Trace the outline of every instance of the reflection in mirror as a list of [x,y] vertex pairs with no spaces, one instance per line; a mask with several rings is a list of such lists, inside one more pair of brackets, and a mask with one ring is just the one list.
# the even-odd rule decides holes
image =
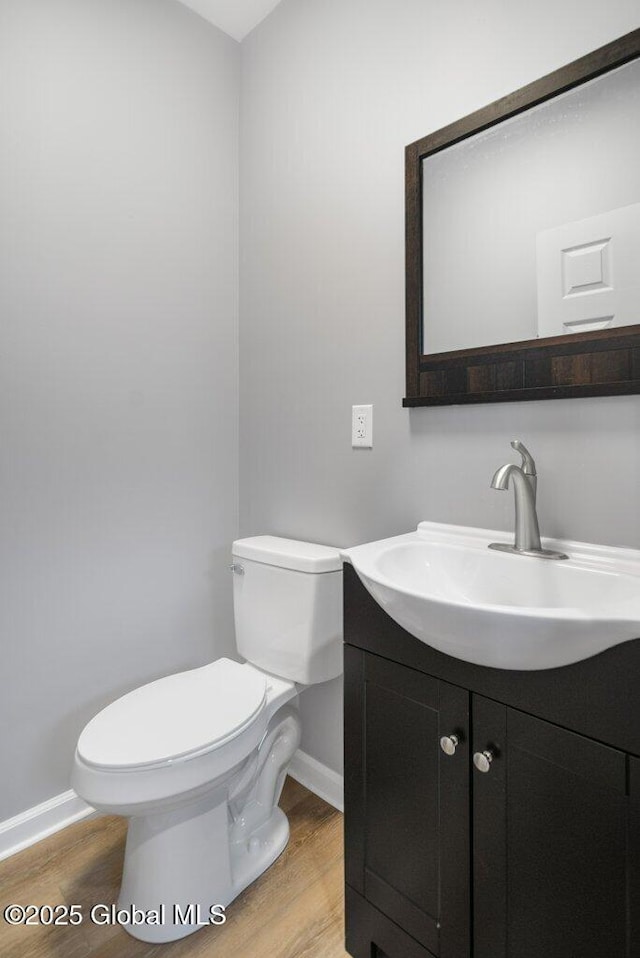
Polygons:
[[640,318],[640,60],[633,61],[495,126],[423,159],[423,355],[582,332],[638,323]]

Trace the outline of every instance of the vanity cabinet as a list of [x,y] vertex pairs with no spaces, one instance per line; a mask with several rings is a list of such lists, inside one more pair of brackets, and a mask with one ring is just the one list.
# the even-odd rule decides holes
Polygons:
[[[434,651],[401,629],[374,603],[349,566],[345,566],[345,760],[346,946],[355,958],[640,958],[640,759],[627,746],[640,741],[640,642],[627,643],[586,663],[542,673],[506,672],[469,665]],[[624,712],[628,725],[623,735],[615,729]]]
[[473,825],[473,920],[474,958],[564,958],[569,955],[584,958],[626,958],[628,925],[627,881],[633,854],[631,828],[632,801],[627,782],[627,756],[622,752],[481,697],[473,695],[474,750],[487,750],[495,756],[486,775],[474,768],[471,808]]
[[[347,727],[349,755],[361,755],[361,762],[350,762],[348,826],[350,843],[346,863],[347,883],[434,955],[465,955],[469,946],[469,888],[466,879],[470,864],[468,803],[469,777],[468,755],[469,695],[464,690],[393,662],[347,647],[345,658],[347,682],[351,692]],[[458,742],[454,757],[446,756],[437,743],[444,735]]]

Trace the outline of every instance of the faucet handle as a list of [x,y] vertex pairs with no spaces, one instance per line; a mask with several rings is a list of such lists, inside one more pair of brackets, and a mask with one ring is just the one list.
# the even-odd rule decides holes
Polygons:
[[522,456],[522,467],[523,473],[527,476],[534,477],[537,475],[535,462],[532,456],[524,444],[519,440],[514,440],[509,444]]

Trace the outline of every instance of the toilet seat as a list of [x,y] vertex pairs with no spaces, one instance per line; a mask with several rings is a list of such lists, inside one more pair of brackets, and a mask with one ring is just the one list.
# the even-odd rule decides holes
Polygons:
[[264,709],[267,697],[266,677],[252,667],[223,658],[204,667],[168,676],[143,686],[121,697],[95,716],[81,734],[77,748],[79,757],[87,764],[96,768],[126,771],[182,762],[218,748],[237,737],[255,721]]

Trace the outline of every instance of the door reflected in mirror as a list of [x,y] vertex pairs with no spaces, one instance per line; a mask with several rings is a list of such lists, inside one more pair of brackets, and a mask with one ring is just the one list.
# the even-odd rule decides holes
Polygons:
[[421,354],[426,355],[601,330],[638,323],[640,312],[640,60],[634,60],[421,160],[422,184],[423,317]]

